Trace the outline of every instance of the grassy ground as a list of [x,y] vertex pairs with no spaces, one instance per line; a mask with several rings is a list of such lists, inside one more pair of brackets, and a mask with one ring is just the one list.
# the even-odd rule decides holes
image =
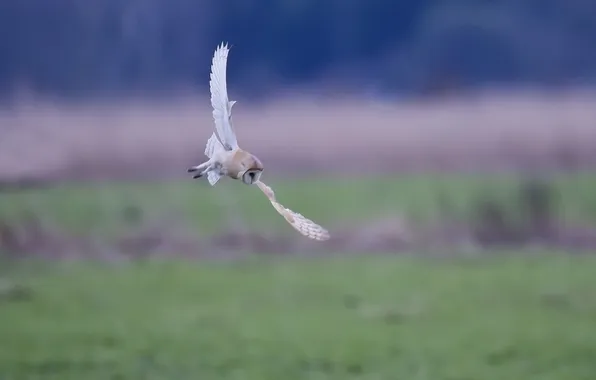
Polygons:
[[[91,231],[120,231],[124,227],[154,220],[185,220],[196,232],[209,234],[220,230],[221,226],[234,221],[249,225],[254,231],[275,229],[287,233],[294,233],[280,221],[280,217],[257,188],[227,181],[212,189],[206,182],[185,182],[120,184],[65,184],[49,189],[1,195],[0,218],[11,221],[35,213],[53,227],[84,233]],[[516,199],[520,179],[510,175],[449,175],[444,176],[404,175],[391,178],[379,178],[278,180],[270,183],[276,191],[279,200],[287,206],[323,224],[330,225],[346,222],[365,222],[369,219],[398,215],[414,220],[429,221],[441,216],[450,218],[469,217],[477,207],[479,201],[494,198],[517,210]],[[576,222],[596,222],[596,175],[586,173],[553,176],[550,180],[555,197],[553,202],[559,217]]]
[[[596,276],[595,258],[549,254],[520,257],[498,256],[444,261],[385,256],[312,260],[268,260],[257,258],[233,262],[151,262],[114,265],[70,262],[45,266],[41,263],[20,264],[18,268],[3,266],[2,276],[5,282],[0,298],[0,379],[252,379],[256,380],[301,379],[506,379],[543,380],[592,379],[596,370]],[[22,286],[22,291],[11,290],[9,284]]]

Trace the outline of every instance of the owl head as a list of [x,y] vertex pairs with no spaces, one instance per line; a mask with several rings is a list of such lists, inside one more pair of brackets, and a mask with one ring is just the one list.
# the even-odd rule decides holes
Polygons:
[[259,159],[255,155],[249,154],[241,159],[241,165],[244,170],[239,173],[243,183],[251,185],[260,180],[260,178],[264,169],[263,165]]

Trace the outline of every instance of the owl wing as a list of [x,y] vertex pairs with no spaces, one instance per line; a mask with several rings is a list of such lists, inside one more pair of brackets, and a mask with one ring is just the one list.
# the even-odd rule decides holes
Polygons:
[[229,151],[238,148],[237,138],[232,126],[231,119],[231,114],[232,106],[237,102],[228,100],[226,77],[227,59],[229,50],[228,45],[221,43],[214,53],[211,66],[210,81],[211,104],[213,109],[213,116],[215,123],[217,134],[225,149]]
[[273,206],[285,219],[291,226],[303,235],[311,239],[321,241],[328,240],[330,237],[329,233],[326,229],[300,214],[286,208],[276,200],[275,195],[272,189],[259,180],[256,184],[268,198]]

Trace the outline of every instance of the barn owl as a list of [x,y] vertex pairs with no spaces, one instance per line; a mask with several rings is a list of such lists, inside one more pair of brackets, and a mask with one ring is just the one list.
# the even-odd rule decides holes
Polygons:
[[196,173],[192,178],[197,179],[206,175],[209,183],[213,186],[223,177],[228,177],[236,180],[240,180],[247,185],[257,185],[261,191],[265,194],[273,206],[285,219],[290,225],[303,235],[315,240],[329,240],[329,234],[327,230],[300,214],[286,208],[278,202],[272,189],[260,180],[264,167],[261,161],[254,155],[240,148],[232,124],[231,111],[236,101],[230,101],[227,94],[226,71],[229,49],[227,44],[221,43],[214,52],[211,66],[210,83],[211,103],[213,110],[212,114],[215,122],[215,131],[208,140],[204,153],[209,159],[205,162],[187,169],[189,173]]

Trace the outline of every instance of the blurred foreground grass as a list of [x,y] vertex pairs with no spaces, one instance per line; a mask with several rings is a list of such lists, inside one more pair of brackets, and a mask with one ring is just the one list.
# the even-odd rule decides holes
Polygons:
[[[255,231],[273,229],[293,233],[284,223],[280,223],[280,218],[257,188],[230,181],[223,181],[213,188],[206,183],[189,180],[185,182],[141,183],[84,183],[62,184],[52,188],[0,195],[0,219],[16,221],[34,214],[49,225],[80,233],[116,231],[151,220],[184,221],[198,233],[210,234],[218,231],[232,221],[248,225]],[[480,203],[490,200],[506,204],[514,213],[523,211],[518,203],[520,187],[527,178],[511,175],[449,175],[403,175],[387,178],[361,176],[350,179],[301,179],[270,181],[278,197],[284,205],[326,225],[350,222],[362,222],[396,215],[410,220],[426,222],[438,219],[470,218]],[[577,173],[549,176],[545,183],[552,195],[548,207],[555,206],[556,217],[573,223],[596,222],[596,173]]]
[[31,263],[3,269],[0,278],[26,288],[16,296],[0,295],[0,379],[252,379],[256,380],[301,379],[515,379],[568,380],[593,379],[596,372],[596,258],[549,254],[514,256],[493,254],[472,259],[427,260],[393,256],[299,260],[275,260],[256,257],[236,262],[147,262],[108,264],[65,262],[58,264]]

